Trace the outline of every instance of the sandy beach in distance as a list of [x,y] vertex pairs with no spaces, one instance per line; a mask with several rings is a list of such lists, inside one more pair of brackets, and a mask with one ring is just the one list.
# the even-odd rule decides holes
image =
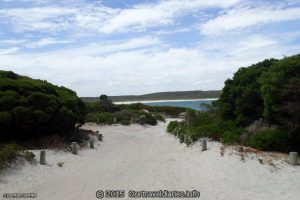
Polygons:
[[115,104],[125,104],[140,103],[147,103],[162,102],[176,102],[191,101],[207,100],[216,100],[219,98],[205,98],[201,99],[187,99],[171,100],[155,100],[139,101],[132,101],[116,102],[112,102]]
[[[174,136],[165,132],[168,123],[160,123],[156,126],[144,126],[137,125],[125,126],[99,126],[91,124],[84,126],[88,129],[97,130],[104,135],[104,141],[96,143],[95,149],[84,148],[79,151],[79,155],[74,155],[68,152],[47,150],[46,154],[47,165],[26,165],[16,169],[12,168],[3,172],[0,178],[0,193],[15,192],[29,192],[36,193],[39,200],[86,200],[96,199],[96,190],[125,190],[126,194],[129,190],[198,190],[202,194],[199,199],[210,200],[222,200],[226,199],[239,200],[298,200],[300,195],[300,166],[294,167],[286,163],[284,155],[281,159],[272,161],[272,165],[259,163],[259,156],[255,154],[246,156],[242,159],[234,149],[225,149],[224,156],[220,156],[221,143],[208,141],[208,150],[202,152],[198,142],[190,147],[180,143]],[[59,161],[64,162],[63,168],[56,165]],[[38,159],[39,151],[34,151]],[[129,199],[127,194],[124,199]]]

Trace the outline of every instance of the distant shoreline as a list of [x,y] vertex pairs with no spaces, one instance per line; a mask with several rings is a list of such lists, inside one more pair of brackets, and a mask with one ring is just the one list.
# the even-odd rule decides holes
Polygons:
[[175,100],[177,99],[167,100],[149,100],[133,101],[127,101],[113,102],[113,103],[118,105],[121,104],[126,104],[141,103],[149,103],[164,102],[176,102],[191,101],[209,100],[216,100],[219,98],[203,98],[201,99],[179,99]]

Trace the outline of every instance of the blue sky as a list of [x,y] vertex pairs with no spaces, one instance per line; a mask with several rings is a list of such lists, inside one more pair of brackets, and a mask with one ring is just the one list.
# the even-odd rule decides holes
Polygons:
[[222,89],[225,79],[230,78],[239,67],[247,66],[267,58],[278,58],[300,53],[300,0],[273,1],[247,0],[174,0],[167,1],[116,0],[0,0],[0,70],[10,70],[35,78],[44,79],[55,84],[65,86],[74,90],[81,96],[98,96],[103,93],[111,95],[140,94],[162,91],[199,90]]

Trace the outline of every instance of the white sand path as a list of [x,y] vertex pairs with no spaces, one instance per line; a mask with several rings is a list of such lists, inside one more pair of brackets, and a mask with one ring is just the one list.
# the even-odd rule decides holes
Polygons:
[[[161,123],[157,126],[151,127],[143,127],[138,125],[126,126],[90,126],[86,128],[100,131],[104,136],[104,142],[96,144],[96,149],[92,150],[87,148],[80,151],[78,156],[65,152],[47,151],[47,166],[37,165],[27,165],[19,169],[10,169],[0,175],[0,195],[6,192],[35,192],[40,200],[89,200],[96,199],[95,194],[97,190],[126,190],[126,194],[129,190],[198,190],[202,196],[198,199],[209,200],[225,199],[240,200],[252,199],[259,200],[300,200],[300,166],[293,167],[283,163],[277,170],[270,166],[261,164],[255,159],[247,159],[243,163],[237,155],[231,155],[220,156],[221,143],[209,142],[207,151],[201,152],[198,143],[190,147],[180,144],[175,137],[165,132],[167,123]],[[64,161],[64,167],[57,167],[57,161]],[[127,195],[124,199],[129,199]]]

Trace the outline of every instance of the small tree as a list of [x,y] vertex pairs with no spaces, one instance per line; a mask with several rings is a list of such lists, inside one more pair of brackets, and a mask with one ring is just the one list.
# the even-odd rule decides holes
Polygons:
[[112,110],[113,105],[111,99],[109,99],[107,95],[103,94],[101,95],[100,96],[100,105],[105,111],[109,112],[113,111]]

